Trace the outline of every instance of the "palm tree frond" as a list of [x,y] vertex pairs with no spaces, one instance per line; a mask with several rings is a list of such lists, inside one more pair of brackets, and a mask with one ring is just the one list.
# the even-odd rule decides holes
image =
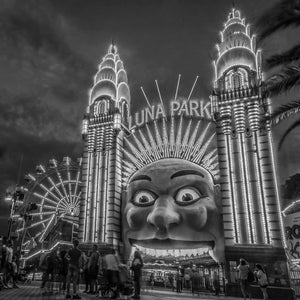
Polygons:
[[298,85],[300,84],[300,66],[293,65],[285,67],[282,71],[273,75],[269,78],[266,80],[266,84],[267,92],[268,90],[270,96],[274,96],[284,92],[286,92]]
[[272,7],[265,12],[257,21],[255,25],[257,31],[258,37],[258,43],[259,43],[270,35],[277,31],[285,28],[291,26],[300,26],[300,0],[281,0]]
[[278,145],[278,151],[280,150],[283,144],[283,143],[291,131],[295,129],[296,127],[300,126],[300,120],[298,120],[292,124],[284,133],[281,138]]
[[270,69],[277,66],[291,63],[300,59],[300,44],[297,44],[292,48],[285,52],[271,56],[270,58],[266,59],[264,66],[268,69]]
[[272,113],[271,118],[271,125],[276,125],[279,123],[292,115],[300,112],[300,100],[299,100],[288,103],[287,105],[283,105],[279,107]]

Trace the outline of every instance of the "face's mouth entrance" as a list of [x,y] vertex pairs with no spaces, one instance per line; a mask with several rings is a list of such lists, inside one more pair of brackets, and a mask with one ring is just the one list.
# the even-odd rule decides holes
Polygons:
[[170,255],[175,256],[195,255],[200,254],[206,252],[215,248],[215,241],[188,241],[167,239],[163,240],[157,239],[149,239],[143,240],[129,239],[131,246],[138,248],[142,253],[157,256],[166,256]]

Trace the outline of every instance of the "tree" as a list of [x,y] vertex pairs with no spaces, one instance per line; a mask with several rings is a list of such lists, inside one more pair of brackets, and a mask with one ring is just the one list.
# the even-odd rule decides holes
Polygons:
[[[265,84],[266,92],[268,96],[276,96],[287,92],[300,85],[300,43],[293,46],[285,52],[271,56],[264,61],[264,67],[266,71],[276,70],[270,77],[266,79]],[[288,27],[296,27],[300,26],[300,0],[280,0],[269,9],[260,16],[256,23],[256,27],[258,34],[258,44],[259,44],[275,33],[280,31]],[[300,99],[290,101],[288,104],[279,107],[272,113],[271,118],[272,125],[275,125],[292,115],[300,112]],[[279,150],[288,134],[300,125],[300,119],[294,122],[283,134],[279,142],[278,148]]]

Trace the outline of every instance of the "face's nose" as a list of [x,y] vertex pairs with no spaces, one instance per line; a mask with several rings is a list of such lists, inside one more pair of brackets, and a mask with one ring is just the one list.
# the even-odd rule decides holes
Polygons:
[[152,225],[159,231],[165,232],[169,229],[170,225],[179,224],[180,220],[180,216],[175,209],[174,206],[173,202],[174,202],[173,198],[167,195],[165,196],[160,196],[156,201],[154,205],[153,209],[147,218],[147,223]]

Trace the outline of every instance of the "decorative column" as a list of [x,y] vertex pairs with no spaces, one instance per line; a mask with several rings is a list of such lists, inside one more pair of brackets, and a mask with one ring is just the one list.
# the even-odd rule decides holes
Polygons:
[[90,99],[86,114],[83,121],[82,134],[84,143],[83,156],[82,179],[83,184],[79,223],[79,237],[82,243],[105,243],[117,249],[121,238],[120,232],[121,208],[121,168],[124,128],[128,121],[128,115],[130,100],[130,93],[128,85],[126,72],[115,45],[110,45],[108,52],[104,57],[94,78],[94,85],[90,92]]
[[217,125],[217,137],[220,171],[225,247],[225,255],[228,261],[244,257],[254,261],[260,261],[265,256],[274,256],[279,255],[280,259],[285,260],[283,248],[283,233],[282,220],[273,154],[272,136],[268,117],[270,113],[270,104],[268,99],[262,95],[261,52],[255,47],[255,36],[250,34],[250,27],[241,16],[240,10],[232,9],[221,33],[221,41],[217,46],[218,55],[214,63],[215,71],[214,89],[211,98],[211,106]]

